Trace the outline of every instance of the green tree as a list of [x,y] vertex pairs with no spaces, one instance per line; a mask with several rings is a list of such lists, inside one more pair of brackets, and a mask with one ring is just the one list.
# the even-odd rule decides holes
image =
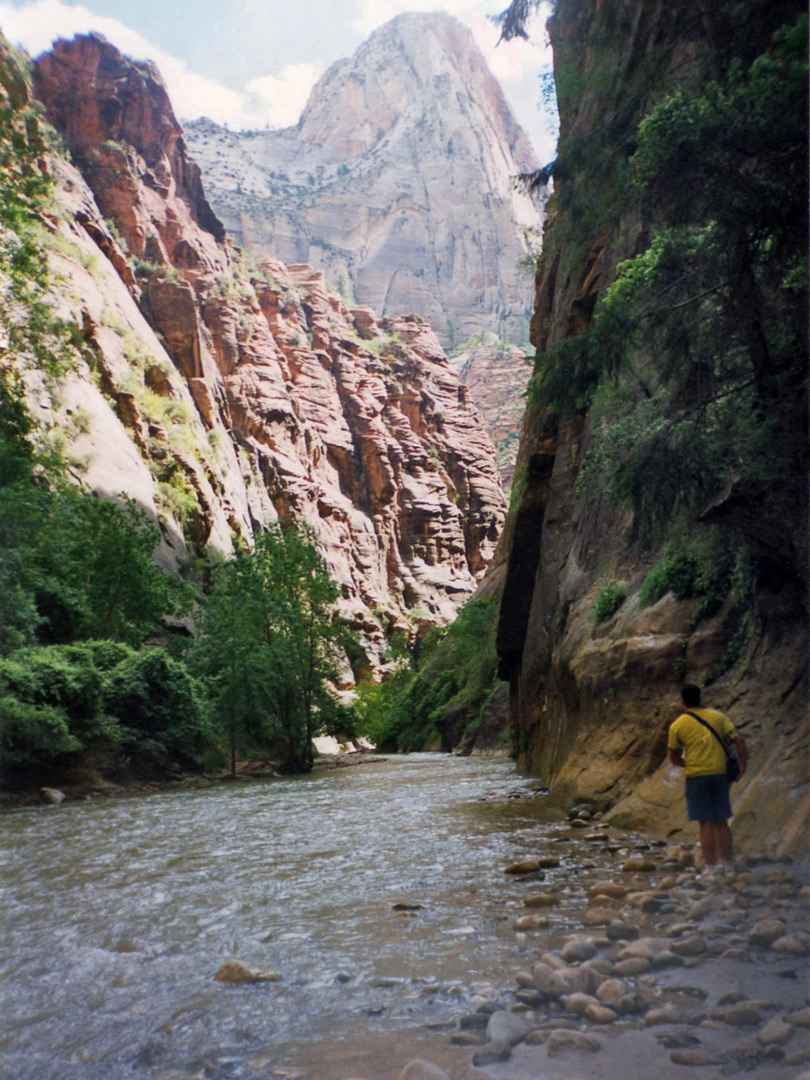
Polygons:
[[232,773],[239,746],[259,745],[282,750],[282,772],[309,771],[313,763],[312,736],[335,707],[327,687],[337,676],[337,664],[348,643],[349,633],[337,617],[335,605],[339,592],[309,533],[277,525],[258,535],[252,550],[238,550],[234,557],[213,570],[213,585],[201,609],[201,639],[195,651],[196,667],[207,676],[220,723],[229,740]]
[[0,653],[36,641],[66,643],[94,638],[112,638],[138,646],[165,614],[182,612],[188,606],[189,596],[180,579],[163,570],[154,560],[154,551],[161,537],[157,525],[131,501],[118,503],[91,495],[65,484],[52,489],[30,480],[0,487],[0,612]]

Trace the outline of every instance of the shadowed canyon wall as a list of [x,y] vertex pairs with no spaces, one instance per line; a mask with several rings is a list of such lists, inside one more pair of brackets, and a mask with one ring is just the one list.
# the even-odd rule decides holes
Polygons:
[[[632,507],[597,484],[577,484],[588,454],[611,416],[577,402],[566,412],[529,404],[517,463],[518,493],[494,565],[505,581],[498,639],[502,678],[510,684],[513,741],[522,765],[552,785],[552,797],[566,804],[588,798],[609,811],[606,819],[672,835],[692,834],[684,815],[682,774],[666,764],[666,728],[678,713],[680,682],[706,683],[704,701],[728,713],[749,745],[752,766],[733,791],[735,835],[745,847],[769,846],[778,851],[805,851],[810,810],[810,728],[807,691],[806,444],[806,352],[800,342],[797,359],[766,407],[783,415],[796,471],[778,469],[775,479],[748,490],[733,481],[697,506],[692,526],[713,527],[719,544],[743,543],[755,578],[743,605],[730,591],[707,613],[696,594],[679,597],[670,588],[652,604],[637,603],[646,575],[662,558],[668,538],[638,536]],[[680,86],[696,96],[708,80],[725,78],[735,52],[746,65],[767,48],[773,29],[800,16],[799,5],[723,5],[722,17],[689,3],[581,3],[559,0],[549,24],[561,107],[561,136],[552,202],[538,277],[532,341],[552,372],[554,349],[590,329],[623,261],[644,252],[662,223],[646,193],[631,203],[605,198],[607,154],[587,151],[607,137],[616,137],[611,152],[622,170],[635,151],[637,119]],[[594,618],[595,603],[605,586],[619,583],[623,588],[607,617]],[[699,182],[697,166],[678,177],[685,195]],[[580,217],[565,232],[562,213],[573,204]],[[757,182],[756,151],[742,168]],[[723,31],[723,19],[735,19],[738,40]],[[650,366],[667,364],[664,353],[643,359]]]

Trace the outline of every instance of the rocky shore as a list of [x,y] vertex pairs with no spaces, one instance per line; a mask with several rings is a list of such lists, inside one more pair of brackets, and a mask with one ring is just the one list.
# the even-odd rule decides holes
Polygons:
[[762,1080],[808,1080],[810,1076],[810,952],[808,867],[758,852],[739,859],[734,873],[700,880],[695,862],[700,850],[688,845],[669,846],[589,821],[589,811],[574,811],[568,821],[546,831],[539,849],[504,869],[520,894],[513,929],[525,959],[510,991],[483,992],[477,1010],[463,1016],[447,1041],[458,1053],[411,1060],[397,1075],[400,1080],[617,1080],[689,1078],[704,1080],[747,1074]]

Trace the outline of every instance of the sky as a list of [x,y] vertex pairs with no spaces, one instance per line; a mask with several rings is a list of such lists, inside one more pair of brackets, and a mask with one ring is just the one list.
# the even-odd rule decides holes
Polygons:
[[553,117],[541,107],[541,73],[549,69],[551,60],[541,11],[529,25],[530,40],[497,44],[498,28],[486,17],[505,8],[507,0],[220,0],[0,0],[0,28],[10,41],[35,56],[49,48],[53,39],[96,30],[134,59],[155,61],[168,87],[175,111],[183,122],[203,115],[234,130],[284,127],[296,123],[317,78],[337,60],[350,56],[375,29],[402,12],[445,10],[469,25],[494,74],[499,78],[512,109],[529,136],[542,164],[553,159],[556,136]]

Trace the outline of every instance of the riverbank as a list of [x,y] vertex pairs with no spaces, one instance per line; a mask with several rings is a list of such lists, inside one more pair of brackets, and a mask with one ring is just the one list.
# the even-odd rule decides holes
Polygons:
[[[513,972],[513,990],[481,1001],[477,1010],[464,1016],[446,1041],[455,1052],[435,1052],[430,1061],[416,1059],[395,1075],[404,1080],[610,1080],[674,1080],[678,1077],[707,1080],[746,1074],[761,1080],[808,1080],[810,1076],[810,955],[808,866],[754,852],[737,862],[736,872],[703,880],[694,866],[695,847],[658,842],[573,820],[522,860],[504,869],[512,876],[524,910],[512,924],[523,964]],[[363,1080],[380,1080],[396,1074],[374,1072]]]
[[[268,760],[254,759],[237,763],[235,776],[226,768],[192,771],[175,766],[150,767],[151,776],[145,778],[143,769],[136,766],[119,766],[112,770],[86,765],[66,770],[49,778],[47,783],[33,783],[10,790],[0,790],[0,810],[27,807],[59,805],[65,802],[86,801],[101,798],[129,798],[188,788],[204,789],[214,785],[281,778],[277,764]],[[386,762],[387,758],[364,749],[316,756],[312,772],[316,774],[360,765]]]

